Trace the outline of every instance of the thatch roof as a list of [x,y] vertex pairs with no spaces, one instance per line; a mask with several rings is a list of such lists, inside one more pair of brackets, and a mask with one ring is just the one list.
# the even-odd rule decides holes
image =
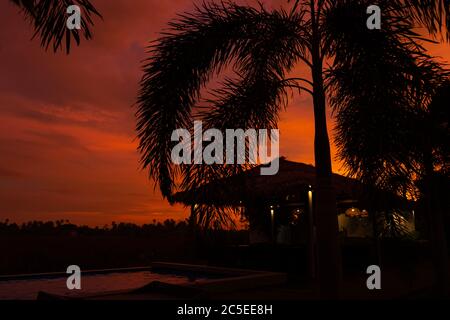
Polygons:
[[[265,176],[260,174],[260,165],[240,174],[223,179],[214,181],[190,191],[176,193],[173,198],[174,202],[184,203],[185,205],[202,204],[206,204],[222,206],[230,205],[231,206],[249,202],[285,199],[288,195],[298,195],[305,192],[310,189],[314,189],[316,183],[315,178],[315,167],[307,164],[289,161],[284,158],[280,158],[279,163],[279,170],[277,174],[272,176]],[[341,199],[355,199],[362,190],[361,184],[356,180],[337,174],[333,174],[333,183],[337,192],[337,196]]]

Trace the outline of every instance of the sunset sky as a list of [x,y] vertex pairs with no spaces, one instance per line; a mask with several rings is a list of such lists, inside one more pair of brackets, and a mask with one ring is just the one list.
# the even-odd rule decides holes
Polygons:
[[[141,61],[147,57],[146,47],[178,12],[188,11],[193,8],[192,0],[163,1],[159,0],[91,0],[104,17],[103,22],[97,18],[92,41],[83,41],[80,47],[75,47],[70,54],[46,52],[39,46],[39,41],[30,41],[34,31],[9,1],[2,1],[0,5],[0,89],[0,221],[8,218],[13,221],[68,219],[77,224],[101,225],[125,221],[139,224],[167,218],[184,219],[188,212],[181,206],[169,206],[139,166],[139,156],[136,150],[134,108],[141,72]],[[287,112],[281,115],[280,132],[280,154],[291,160],[313,164],[313,126],[310,96],[296,96],[291,102]],[[432,52],[450,62],[450,48],[447,44],[433,47]],[[267,7],[278,6],[279,1],[266,1]],[[339,166],[336,162],[333,169],[338,172]]]

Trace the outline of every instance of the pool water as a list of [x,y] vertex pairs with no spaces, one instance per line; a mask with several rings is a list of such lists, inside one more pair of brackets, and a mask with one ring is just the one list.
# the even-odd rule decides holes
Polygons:
[[141,271],[137,272],[121,272],[102,274],[90,274],[81,276],[81,290],[68,290],[66,284],[67,277],[49,278],[41,278],[21,280],[12,280],[0,281],[0,300],[35,300],[39,291],[43,291],[54,294],[70,296],[85,294],[91,294],[109,291],[132,289],[146,285],[153,281],[159,281],[172,284],[183,284],[192,283],[203,279],[186,275],[166,274],[153,273],[150,271]]

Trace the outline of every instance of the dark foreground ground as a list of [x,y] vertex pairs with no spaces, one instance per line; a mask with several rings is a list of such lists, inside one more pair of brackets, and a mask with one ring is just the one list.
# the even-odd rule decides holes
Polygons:
[[[83,270],[94,269],[145,266],[154,261],[168,261],[286,272],[290,277],[287,285],[262,289],[237,292],[232,299],[317,299],[318,296],[313,284],[307,276],[307,263],[305,247],[279,246],[264,245],[256,246],[241,245],[247,243],[247,235],[246,231],[234,232],[222,232],[200,239],[194,237],[192,233],[185,230],[173,230],[169,232],[162,232],[146,234],[114,234],[110,232],[100,235],[68,233],[48,235],[42,234],[0,234],[0,275],[64,271],[71,264],[79,265]],[[428,243],[423,241],[385,240],[381,247],[381,263],[378,262],[378,256],[371,241],[360,239],[345,239],[343,245],[344,284],[343,297],[352,299],[383,298],[428,298],[433,297],[430,290],[433,277],[430,259]],[[382,271],[382,290],[368,290],[366,286],[366,267],[372,264],[380,264]],[[217,299],[228,298],[217,295]]]
[[208,262],[206,257],[211,256],[212,248],[219,248],[228,247],[247,242],[247,233],[243,231],[222,232],[218,231],[203,240],[196,238],[186,226],[162,226],[149,231],[139,229],[135,230],[99,231],[64,231],[58,230],[31,232],[22,231],[18,232],[0,233],[0,275],[66,271],[67,266],[74,264],[80,266],[82,270],[144,266],[158,260],[182,262]]

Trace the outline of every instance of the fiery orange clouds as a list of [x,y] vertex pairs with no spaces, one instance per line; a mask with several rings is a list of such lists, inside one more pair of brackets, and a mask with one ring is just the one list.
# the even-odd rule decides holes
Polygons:
[[[30,41],[33,31],[14,6],[7,1],[0,3],[0,40],[0,221],[8,218],[13,221],[68,219],[75,223],[99,225],[123,221],[142,223],[169,218],[184,219],[188,212],[181,206],[169,206],[139,166],[139,157],[136,151],[133,108],[141,75],[141,61],[146,57],[145,48],[177,13],[193,9],[192,0],[163,1],[157,0],[92,0],[104,17],[104,21],[96,20],[94,39],[73,50],[69,56],[62,53],[54,54],[40,49],[38,41]],[[311,100],[306,94],[292,99],[288,111],[281,116],[280,130],[281,154],[292,160],[313,163],[313,130]],[[434,48],[433,52],[450,60],[450,46],[441,45]],[[268,6],[277,6],[281,1],[267,1]],[[335,163],[335,171],[340,166]]]

